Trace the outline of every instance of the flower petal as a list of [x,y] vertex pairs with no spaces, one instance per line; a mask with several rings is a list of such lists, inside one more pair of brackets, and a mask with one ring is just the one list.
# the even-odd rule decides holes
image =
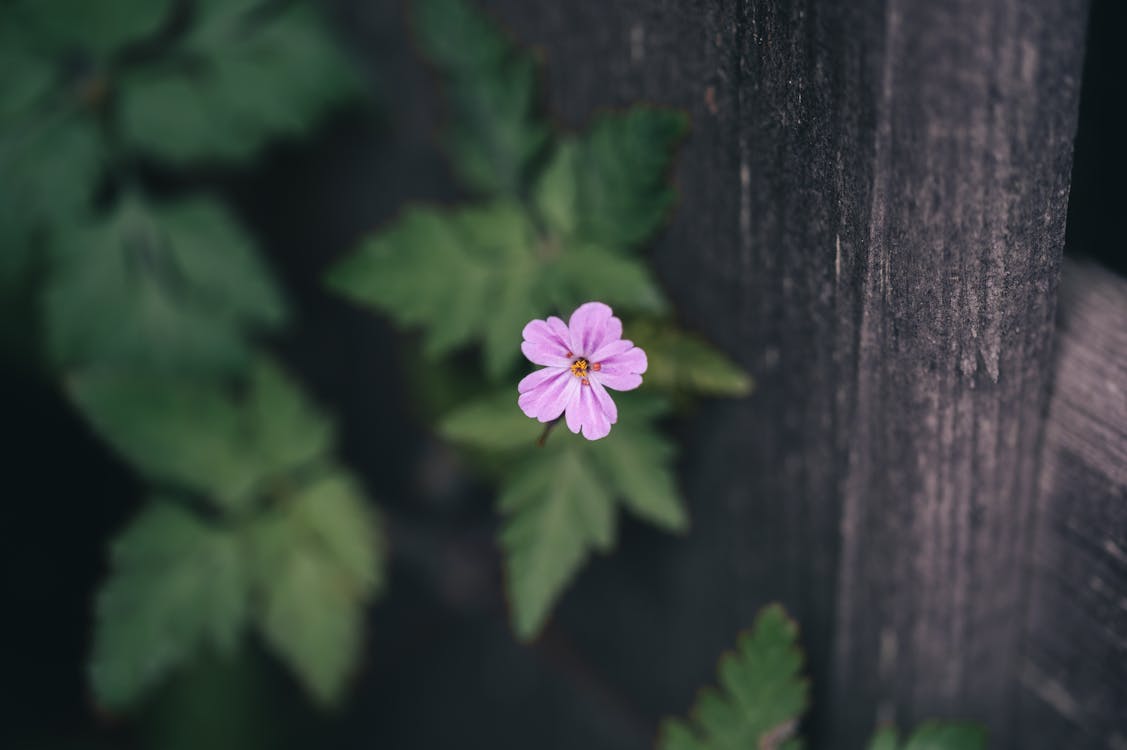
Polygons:
[[617,339],[605,343],[598,348],[590,357],[591,362],[598,362],[600,363],[604,360],[627,351],[635,346],[631,340]]
[[589,302],[582,305],[574,311],[569,320],[570,339],[573,352],[579,356],[589,356],[605,343],[621,336],[622,328],[621,321],[614,317],[610,307],[600,302]]
[[558,367],[545,367],[545,368],[533,371],[523,378],[518,385],[518,393],[525,393],[537,389],[543,383],[555,375],[568,370],[566,368]]
[[610,424],[616,424],[618,416],[617,407],[613,400],[602,384],[598,380],[596,376],[589,379],[591,389],[595,397],[596,402],[607,418]]
[[569,333],[565,324],[558,318],[553,316],[545,320],[537,319],[529,322],[522,331],[523,341],[521,348],[527,358],[535,364],[561,366],[571,365],[567,354],[571,348]]
[[582,430],[583,436],[589,440],[595,440],[606,436],[610,430],[610,423],[605,413],[597,402],[592,387],[588,386],[581,386],[578,395],[567,407],[566,419],[568,427],[572,432],[578,434]]
[[517,403],[525,414],[542,422],[549,422],[559,417],[574,399],[579,386],[579,379],[571,375],[568,370],[556,371],[555,376],[544,380],[533,389],[521,394]]
[[624,351],[616,352],[599,361],[600,368],[597,372],[593,373],[600,383],[606,387],[621,391],[631,390],[638,387],[642,383],[641,373],[645,372],[648,366],[648,361],[644,350],[631,344],[630,348]]

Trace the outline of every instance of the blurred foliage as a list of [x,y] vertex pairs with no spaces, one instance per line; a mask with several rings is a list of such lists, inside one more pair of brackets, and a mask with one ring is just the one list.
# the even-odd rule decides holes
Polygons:
[[640,393],[618,395],[620,420],[608,437],[594,443],[562,429],[540,448],[535,441],[545,427],[514,408],[512,391],[506,391],[456,409],[439,424],[440,433],[464,446],[505,454],[497,509],[506,517],[500,540],[506,555],[506,579],[517,635],[525,639],[535,636],[541,629],[554,601],[593,551],[606,552],[615,546],[618,502],[640,518],[673,532],[684,532],[689,522],[670,467],[674,447],[652,424],[667,411],[667,398]]
[[718,667],[720,690],[709,688],[700,692],[689,721],[668,720],[663,724],[658,743],[659,750],[744,750],[748,748],[795,748],[799,745],[793,738],[799,720],[809,706],[809,686],[801,673],[804,657],[797,644],[798,627],[778,604],[762,609],[751,630],[739,636],[736,652],[724,653]]
[[899,742],[896,730],[892,728],[883,728],[873,738],[867,750],[986,750],[986,733],[980,726],[964,723],[945,723],[932,721],[923,723],[903,742]]
[[569,312],[590,299],[605,301],[621,313],[650,316],[637,328],[651,343],[646,387],[667,391],[665,396],[622,395],[622,417],[610,436],[594,444],[561,430],[541,450],[535,446],[543,426],[520,414],[514,389],[495,396],[488,385],[440,420],[439,432],[475,453],[479,467],[499,467],[499,510],[506,520],[500,534],[514,629],[522,640],[537,636],[555,602],[592,552],[609,552],[616,544],[617,502],[646,521],[672,531],[683,531],[689,522],[672,474],[673,445],[657,427],[672,396],[681,402],[686,394],[743,396],[752,388],[748,376],[701,340],[673,330],[665,297],[651,271],[637,251],[665,222],[676,195],[668,179],[675,147],[687,130],[687,117],[679,111],[643,106],[601,116],[586,132],[571,136],[551,127],[539,107],[536,62],[466,0],[415,0],[412,23],[420,49],[441,75],[451,116],[443,138],[456,173],[478,202],[456,208],[412,207],[329,271],[325,282],[341,295],[384,313],[403,328],[420,330],[432,369],[459,370],[448,355],[479,344],[483,374],[460,376],[463,381],[515,382],[519,375],[521,330],[530,319]]
[[531,56],[508,40],[487,18],[464,0],[421,0],[413,4],[415,35],[421,50],[446,81],[445,94],[451,113],[444,137],[452,163],[459,177],[468,188],[480,194],[515,197],[523,190],[532,167],[547,145],[551,134],[549,126],[539,114],[536,65]]
[[116,365],[166,373],[238,371],[248,367],[251,351],[250,334],[275,329],[284,321],[284,303],[253,243],[220,203],[207,197],[196,197],[165,205],[148,205],[131,195],[119,201],[112,214],[86,223],[60,227],[53,239],[52,270],[44,300],[49,351],[57,366],[67,369],[109,360]]
[[[248,159],[276,138],[306,134],[329,109],[361,93],[359,78],[311,3],[252,0],[11,0],[0,7],[0,232],[0,299],[5,319],[28,331],[41,318],[48,362],[93,428],[153,487],[154,498],[112,544],[110,577],[99,593],[90,676],[99,704],[113,710],[131,708],[177,669],[216,655],[230,657],[253,627],[320,704],[337,702],[359,657],[364,609],[382,587],[384,549],[378,519],[355,481],[332,458],[333,426],[280,368],[260,353],[258,337],[277,331],[286,320],[286,303],[252,239],[218,199],[205,194],[158,202],[145,194],[140,165],[149,159],[177,166]],[[17,331],[5,330],[8,354],[27,358]]]
[[280,135],[297,136],[309,130],[324,110],[356,96],[360,88],[359,79],[311,7],[301,3],[263,9],[260,0],[209,0],[200,4],[201,19],[171,47],[169,58],[160,66],[137,67],[122,78],[120,93],[120,123],[124,140],[140,153],[175,164],[203,160],[241,160],[254,155],[270,140]]

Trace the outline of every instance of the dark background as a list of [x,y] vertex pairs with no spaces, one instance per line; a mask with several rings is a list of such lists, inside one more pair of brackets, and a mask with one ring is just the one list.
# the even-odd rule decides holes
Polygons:
[[[273,346],[342,425],[341,453],[389,516],[393,553],[389,594],[371,610],[367,657],[345,708],[327,717],[310,708],[287,673],[253,648],[235,664],[202,664],[156,696],[134,721],[97,715],[83,673],[90,640],[93,591],[105,575],[106,542],[141,507],[142,486],[77,417],[54,384],[21,367],[5,368],[2,387],[8,406],[0,422],[8,489],[3,550],[3,662],[10,691],[4,705],[3,733],[25,747],[340,747],[639,748],[649,746],[661,716],[687,710],[698,687],[713,682],[715,661],[771,594],[739,587],[779,559],[778,577],[796,576],[783,567],[808,551],[739,546],[724,528],[785,517],[741,510],[737,503],[788,503],[787,496],[736,498],[715,490],[709,478],[742,459],[718,441],[728,405],[707,405],[689,421],[672,426],[684,447],[680,468],[695,529],[682,541],[627,521],[617,552],[588,566],[569,590],[545,635],[532,647],[517,646],[508,629],[492,532],[496,522],[487,489],[471,480],[450,448],[432,438],[410,400],[409,346],[384,321],[328,296],[318,281],[325,268],[410,201],[449,201],[460,197],[434,138],[442,110],[435,82],[411,49],[400,3],[341,1],[332,5],[342,40],[363,62],[379,107],[339,112],[308,142],[277,145],[249,170],[188,175],[148,174],[152,187],[169,193],[218,184],[253,229],[296,307],[295,324]],[[1117,0],[1091,2],[1064,253],[1088,257],[1127,276],[1122,217],[1127,204],[1123,98],[1125,5]],[[603,12],[597,3],[512,3],[490,3],[519,39],[542,49],[549,106],[568,127],[581,127],[595,109],[633,101],[628,66],[635,40],[625,12]],[[655,251],[659,273],[685,318],[730,350],[741,332],[702,325],[716,319],[698,300],[710,293],[704,271],[685,290],[681,270],[698,249],[671,243],[702,218],[681,211]],[[815,704],[809,723],[814,738],[828,739],[827,692],[833,682],[824,621],[810,623]],[[679,36],[675,6],[656,2],[647,33],[675,40]],[[763,353],[730,351],[764,383],[751,401],[778,398],[761,372]],[[683,159],[692,159],[710,132],[697,111]],[[593,50],[621,47],[621,58],[582,54],[585,27]],[[785,433],[770,436],[780,460],[790,454]],[[805,595],[804,614],[820,611],[817,591]],[[1108,687],[1124,680],[1113,659]],[[705,167],[681,163],[677,181],[688,171]],[[726,227],[699,231],[702,242]],[[744,538],[762,541],[770,529]],[[1107,727],[1127,720],[1109,715]]]

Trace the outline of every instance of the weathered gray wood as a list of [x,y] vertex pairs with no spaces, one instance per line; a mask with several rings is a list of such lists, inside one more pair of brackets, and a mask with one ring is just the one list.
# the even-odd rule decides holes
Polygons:
[[1022,693],[1016,731],[1018,747],[1117,750],[1127,749],[1127,282],[1096,266],[1066,264],[1061,286],[1054,387],[1045,439],[1045,459],[1040,476],[1041,492],[1032,563],[1033,580],[1021,672]]
[[1064,1],[1023,2],[969,0],[940,3],[889,2],[885,7],[869,237],[864,250],[853,435],[844,492],[842,559],[837,597],[835,725],[843,736],[858,737],[875,718],[911,723],[932,715],[978,719],[987,724],[997,746],[1010,746],[1028,553],[1042,424],[1049,384],[1055,281],[1063,241],[1084,32],[1083,4]]
[[[675,548],[645,617],[623,623],[616,650],[588,641],[613,670],[645,674],[646,685],[627,684],[648,712],[685,706],[695,681],[710,672],[715,650],[768,599],[781,599],[802,621],[815,687],[814,736],[857,747],[880,718],[909,723],[933,715],[977,718],[990,725],[996,747],[1013,746],[1018,657],[1042,421],[1047,404],[1056,276],[1062,245],[1087,4],[1081,0],[997,0],[822,2],[571,2],[564,4],[493,0],[486,5],[547,55],[551,103],[570,125],[584,123],[592,109],[646,100],[687,108],[695,125],[674,176],[682,193],[677,215],[655,248],[659,269],[684,320],[703,330],[753,372],[761,388],[747,403],[714,405],[690,428],[684,474],[696,525],[690,538]],[[657,642],[665,645],[660,674],[651,667]]]

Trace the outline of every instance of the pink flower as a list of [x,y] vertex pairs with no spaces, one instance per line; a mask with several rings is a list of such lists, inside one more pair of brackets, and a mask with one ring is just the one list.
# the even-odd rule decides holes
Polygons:
[[575,309],[567,325],[558,316],[530,321],[523,330],[522,351],[532,363],[545,366],[520,380],[518,404],[525,414],[542,422],[551,422],[566,412],[566,422],[572,433],[581,433],[590,441],[606,436],[617,419],[617,408],[606,389],[625,391],[637,388],[642,382],[641,374],[647,370],[646,353],[630,341],[622,339],[622,322],[614,316],[610,307],[600,302],[588,302]]

